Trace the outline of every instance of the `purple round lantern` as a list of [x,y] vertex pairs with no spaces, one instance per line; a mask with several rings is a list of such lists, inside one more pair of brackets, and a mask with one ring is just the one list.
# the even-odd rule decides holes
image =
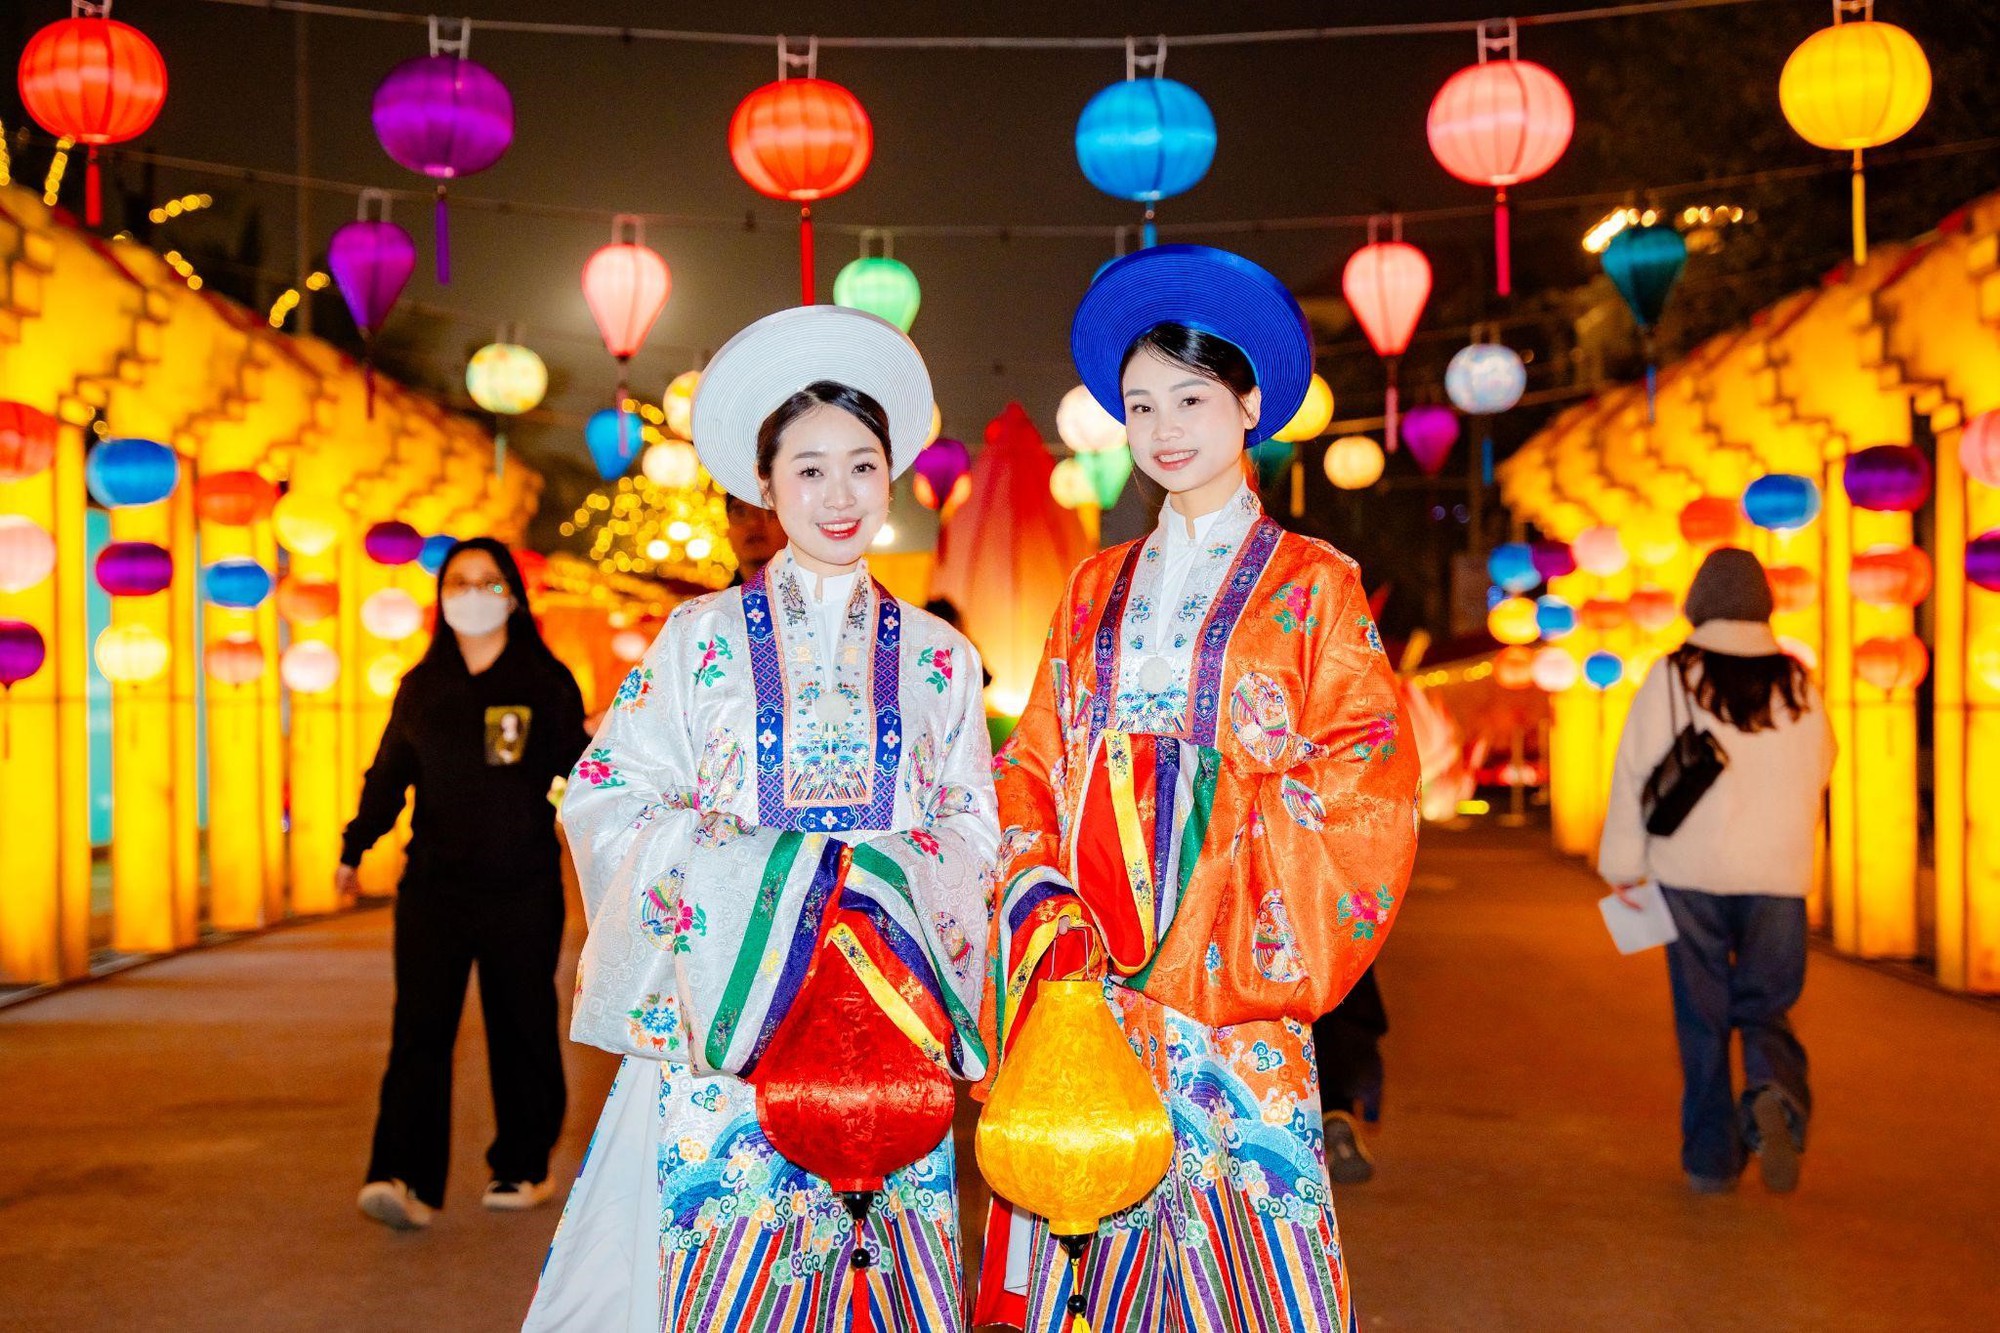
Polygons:
[[1932,486],[1932,466],[1922,452],[1912,446],[1890,444],[1866,448],[1848,456],[1843,474],[1843,486],[1852,503],[1859,508],[1880,512],[1915,512],[1928,499]]
[[1403,418],[1401,424],[1401,438],[1426,476],[1435,476],[1440,470],[1461,433],[1457,415],[1450,408],[1438,405],[1423,405],[1411,409]]
[[7,689],[37,673],[46,661],[46,645],[42,635],[34,626],[18,620],[0,620],[0,689]]
[[932,510],[941,510],[951,499],[954,489],[969,473],[971,461],[968,449],[961,441],[940,437],[920,452],[912,464],[916,474],[915,489],[918,500]]
[[1965,551],[1965,568],[1968,581],[1987,591],[2000,592],[2000,529],[1993,529],[1969,541]]
[[514,109],[509,91],[489,70],[461,54],[438,54],[410,59],[393,68],[374,92],[372,123],[384,151],[401,166],[437,179],[435,211],[435,265],[437,282],[442,285],[449,282],[449,253],[445,181],[488,169],[510,146],[514,132]]
[[1531,558],[1534,568],[1546,580],[1565,576],[1574,573],[1578,566],[1574,555],[1568,543],[1546,539],[1533,542],[1531,548]]
[[156,594],[169,587],[173,576],[173,561],[169,551],[151,542],[113,542],[102,549],[94,565],[97,582],[109,594],[115,596],[142,597]]
[[364,552],[373,562],[386,566],[399,566],[415,560],[422,551],[425,539],[415,528],[404,522],[391,520],[378,523],[370,527],[364,536]]

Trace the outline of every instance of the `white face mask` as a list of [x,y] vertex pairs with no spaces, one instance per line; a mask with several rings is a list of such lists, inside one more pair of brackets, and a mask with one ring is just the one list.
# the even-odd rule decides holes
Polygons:
[[491,633],[505,625],[512,611],[512,598],[480,590],[452,593],[442,600],[442,615],[449,627],[460,634],[479,636]]

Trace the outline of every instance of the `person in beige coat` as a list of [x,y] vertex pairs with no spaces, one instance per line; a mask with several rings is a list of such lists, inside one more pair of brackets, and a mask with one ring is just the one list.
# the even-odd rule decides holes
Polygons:
[[[1800,662],[1780,650],[1769,623],[1773,601],[1762,565],[1747,551],[1725,548],[1709,554],[1690,587],[1684,610],[1694,628],[1684,645],[1654,666],[1635,697],[1621,738],[1598,858],[1599,873],[1622,895],[1648,878],[1659,883],[1680,936],[1666,951],[1684,1081],[1682,1164],[1692,1189],[1709,1194],[1732,1190],[1750,1152],[1758,1155],[1763,1183],[1776,1193],[1795,1189],[1811,1106],[1806,1054],[1787,1017],[1802,992],[1806,953],[1806,901],[1835,746],[1823,700]],[[1728,764],[1670,837],[1647,834],[1641,799],[1647,781],[1689,722],[1716,737]],[[1731,1033],[1740,1035],[1745,1086],[1739,1098],[1732,1086]]]

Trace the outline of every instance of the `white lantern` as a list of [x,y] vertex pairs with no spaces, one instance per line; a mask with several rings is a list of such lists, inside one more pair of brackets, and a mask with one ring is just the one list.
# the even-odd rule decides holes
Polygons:
[[1079,385],[1064,395],[1056,414],[1057,432],[1063,442],[1077,454],[1108,451],[1124,444],[1126,439],[1124,423],[1105,410],[1085,386]]
[[318,694],[328,692],[337,681],[340,671],[340,661],[337,652],[328,644],[316,641],[302,641],[293,643],[285,652],[280,661],[281,677],[288,688],[299,694]]
[[1381,447],[1370,437],[1357,435],[1338,438],[1329,447],[1323,463],[1325,475],[1335,487],[1345,490],[1362,490],[1374,485],[1383,476],[1386,460]]
[[423,626],[423,611],[409,594],[399,589],[391,588],[378,591],[364,600],[360,609],[362,627],[373,637],[390,641],[402,640],[418,632]]
[[1603,576],[1617,574],[1626,567],[1629,558],[1619,531],[1611,526],[1596,526],[1580,532],[1571,545],[1578,567],[1588,573]]
[[647,637],[637,630],[627,629],[614,634],[610,643],[610,648],[614,657],[625,663],[636,663],[642,659],[649,645]]
[[1537,687],[1548,693],[1559,693],[1575,685],[1580,675],[1580,669],[1575,658],[1563,648],[1546,647],[1536,653],[1531,664],[1531,678]]
[[699,458],[693,446],[681,439],[670,439],[648,447],[642,458],[642,472],[653,484],[670,489],[688,488],[695,485],[698,476]]

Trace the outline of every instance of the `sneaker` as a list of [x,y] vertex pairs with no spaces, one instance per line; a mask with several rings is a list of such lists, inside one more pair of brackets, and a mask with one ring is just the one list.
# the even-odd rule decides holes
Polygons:
[[498,1211],[525,1211],[537,1208],[552,1197],[554,1188],[551,1181],[525,1182],[493,1180],[488,1186],[481,1201],[485,1208]]
[[1737,1182],[1735,1177],[1712,1177],[1689,1173],[1686,1177],[1688,1186],[1693,1193],[1705,1195],[1717,1195],[1735,1192]]
[[1351,1113],[1337,1110],[1325,1113],[1323,1120],[1325,1136],[1325,1153],[1332,1182],[1351,1185],[1364,1183],[1372,1179],[1376,1171],[1371,1157],[1361,1140],[1359,1126]]
[[1752,1103],[1751,1116],[1759,1137],[1757,1153],[1761,1178],[1765,1188],[1774,1193],[1789,1193],[1796,1189],[1800,1175],[1800,1155],[1783,1101],[1776,1092],[1767,1088],[1757,1094]]
[[357,1202],[360,1211],[366,1216],[396,1230],[403,1231],[425,1229],[432,1223],[433,1209],[415,1196],[401,1180],[369,1181],[360,1192]]

